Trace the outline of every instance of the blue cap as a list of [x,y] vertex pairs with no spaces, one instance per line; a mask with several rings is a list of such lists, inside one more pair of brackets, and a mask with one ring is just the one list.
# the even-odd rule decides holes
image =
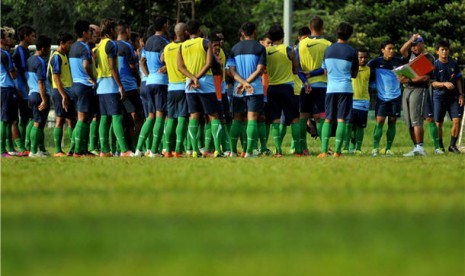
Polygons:
[[421,36],[418,36],[417,39],[412,42],[413,45],[414,43],[414,45],[425,41],[423,39]]

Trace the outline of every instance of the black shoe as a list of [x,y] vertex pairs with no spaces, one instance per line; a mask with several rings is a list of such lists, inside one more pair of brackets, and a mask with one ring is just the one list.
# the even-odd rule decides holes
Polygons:
[[461,153],[459,149],[455,146],[449,146],[448,151],[451,152],[458,154],[459,154]]

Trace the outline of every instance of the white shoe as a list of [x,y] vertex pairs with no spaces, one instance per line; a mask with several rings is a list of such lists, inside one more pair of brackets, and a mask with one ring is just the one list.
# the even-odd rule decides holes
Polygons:
[[186,152],[185,152],[187,156],[192,156],[193,151],[191,150],[186,150]]
[[443,150],[442,152],[442,150],[438,148],[439,149],[435,149],[434,153],[437,155],[444,155],[445,154]]
[[38,152],[34,154],[35,153],[30,152],[29,155],[29,157],[34,158],[44,158],[48,157],[47,155],[43,154],[43,152],[38,151]]
[[402,155],[405,157],[412,157],[416,155],[416,148],[415,148],[409,152],[405,154]]
[[379,149],[374,149],[372,150],[372,154],[375,158],[376,157],[379,155]]
[[144,153],[139,150],[136,150],[135,154],[134,152],[134,157],[143,157],[144,155]]
[[425,152],[423,147],[418,147],[415,152],[416,155],[419,156],[426,156],[426,152]]
[[39,149],[37,153],[40,153],[46,156],[50,156],[50,153],[46,151],[41,151]]
[[256,158],[257,156],[256,155],[252,153],[253,154],[245,153],[244,158]]
[[90,153],[96,156],[99,156],[99,152],[97,150],[93,150],[91,151],[90,152]]
[[150,153],[149,156],[151,158],[163,158],[164,156],[162,154],[158,153]]
[[394,153],[390,150],[386,150],[385,153],[386,156],[394,156]]
[[223,153],[223,156],[226,157],[231,157],[232,152],[231,151],[227,151]]
[[199,150],[202,155],[204,155],[206,151],[207,150],[203,147],[204,148],[200,148]]

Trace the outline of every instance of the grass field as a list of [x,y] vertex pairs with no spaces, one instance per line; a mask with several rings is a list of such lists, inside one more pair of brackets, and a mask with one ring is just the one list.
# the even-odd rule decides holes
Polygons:
[[[428,157],[420,158],[353,156],[337,159],[297,158],[293,157],[245,159],[153,159],[89,158],[39,159],[19,158],[1,160],[2,208],[2,273],[8,275],[464,275],[465,246],[464,185],[465,155],[434,156],[428,134],[424,134]],[[398,155],[411,149],[404,124],[399,123],[394,150]],[[368,153],[372,142],[370,124],[364,148]],[[311,142],[312,148],[316,153],[319,142]]]

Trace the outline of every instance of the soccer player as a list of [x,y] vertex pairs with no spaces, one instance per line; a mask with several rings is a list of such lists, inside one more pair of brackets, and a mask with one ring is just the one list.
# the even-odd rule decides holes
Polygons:
[[51,39],[45,36],[39,36],[37,40],[35,54],[27,60],[27,70],[26,74],[29,90],[29,106],[31,106],[33,115],[33,127],[30,134],[31,140],[31,149],[29,157],[47,157],[47,154],[42,150],[38,152],[38,146],[44,144],[44,128],[47,121],[50,106],[47,74],[47,67],[45,59],[50,54],[51,43]]
[[[256,142],[258,138],[258,123],[257,125],[258,113],[263,112],[264,102],[264,96],[262,80],[261,76],[266,66],[266,49],[259,42],[255,40],[256,36],[256,25],[251,22],[246,22],[241,27],[241,32],[243,39],[231,48],[230,64],[229,69],[236,82],[235,87],[235,94],[244,101],[237,101],[233,102],[233,109],[237,112],[247,113],[247,140],[246,153],[244,157],[253,157],[253,146]],[[232,143],[232,149],[235,149],[237,142],[237,138],[240,134],[233,124],[231,131]],[[240,106],[234,106],[240,104]]]
[[327,77],[324,73],[322,66],[325,49],[330,46],[331,42],[327,40],[322,36],[324,31],[324,22],[319,16],[315,16],[310,19],[309,27],[311,34],[310,36],[303,39],[299,42],[298,53],[298,57],[300,68],[299,70],[305,74],[311,87],[311,93],[301,93],[300,104],[300,114],[301,136],[302,145],[304,150],[308,149],[306,141],[307,126],[307,122],[311,114],[316,123],[318,135],[322,137],[321,133],[324,120],[325,103],[325,99],[327,87]]
[[[127,115],[129,115],[128,126],[130,142],[135,142],[136,137],[138,137],[142,126],[143,118],[143,109],[142,104],[138,90],[138,72],[137,61],[134,49],[132,45],[128,40],[130,39],[130,30],[128,24],[122,20],[118,20],[116,30],[117,35],[118,57],[118,68],[121,80],[127,97],[123,104]],[[130,148],[137,146],[135,145]]]
[[6,30],[2,27],[1,32],[0,48],[1,46],[1,59],[0,82],[1,91],[0,92],[1,97],[0,106],[1,113],[0,122],[0,153],[2,158],[12,157],[7,151],[6,147],[7,129],[11,130],[11,124],[15,117],[15,112],[17,115],[17,110],[13,102],[16,92],[14,80],[17,76],[17,72],[14,66],[9,49],[10,42],[9,44],[10,37]]
[[122,122],[123,102],[126,98],[126,94],[122,83],[120,77],[117,66],[117,57],[118,49],[117,44],[114,40],[116,37],[116,21],[110,18],[102,20],[100,29],[102,37],[100,42],[96,49],[97,71],[97,94],[99,98],[100,121],[99,132],[99,138],[101,145],[101,152],[100,156],[105,157],[110,156],[109,139],[109,134],[110,124],[112,124],[114,133],[121,151],[121,157],[130,157],[135,154],[127,148],[128,146],[125,140]]
[[16,132],[15,128],[18,128],[21,138],[18,147],[24,146],[26,149],[30,149],[30,142],[29,135],[33,126],[32,111],[28,104],[29,87],[28,86],[26,77],[27,67],[27,61],[30,56],[28,48],[29,46],[34,44],[36,40],[36,33],[35,29],[28,25],[23,25],[18,28],[18,35],[20,42],[13,54],[13,61],[17,70],[18,74],[15,80],[17,90],[23,96],[18,98],[19,117],[19,123],[13,122],[13,132]]
[[[268,93],[268,103],[270,107],[270,119],[272,123],[271,129],[276,149],[276,157],[282,157],[282,148],[281,150],[282,138],[279,128],[282,113],[284,115],[285,120],[291,123],[292,137],[296,156],[300,156],[302,152],[300,137],[300,129],[298,107],[298,102],[294,94],[294,74],[297,74],[298,64],[292,47],[283,44],[284,32],[280,25],[274,25],[267,31],[273,43],[270,47],[266,48],[266,62],[269,82]],[[301,90],[302,82],[299,82],[298,92]]]
[[148,105],[148,116],[142,128],[138,141],[136,149],[141,151],[147,137],[153,128],[153,139],[150,152],[148,157],[163,157],[159,149],[163,133],[167,97],[168,79],[165,67],[160,58],[163,52],[164,48],[169,42],[165,35],[168,29],[168,18],[161,16],[157,16],[154,23],[155,33],[149,37],[145,44],[144,49],[146,62],[141,62],[140,65],[144,72],[149,72],[146,82]]
[[450,43],[441,39],[436,45],[436,51],[438,58],[435,62],[435,68],[433,72],[432,84],[433,88],[434,111],[434,115],[439,134],[439,142],[442,149],[444,148],[442,139],[443,135],[443,121],[446,112],[449,112],[452,122],[450,145],[447,151],[459,154],[460,152],[456,145],[460,129],[460,124],[464,102],[462,83],[462,75],[456,61],[449,58],[450,50]]
[[197,141],[198,135],[200,114],[203,113],[207,115],[211,125],[211,129],[213,137],[215,149],[213,157],[220,157],[220,133],[221,123],[219,119],[219,110],[211,68],[213,61],[213,53],[211,43],[207,40],[201,37],[200,22],[196,20],[189,20],[187,23],[187,32],[191,38],[183,43],[178,54],[178,66],[180,71],[187,77],[186,82],[186,95],[190,116],[188,128],[188,135],[190,136],[193,149],[192,157],[199,157],[199,149]]
[[[404,85],[402,104],[405,119],[414,147],[410,152],[404,154],[405,157],[418,156],[425,156],[426,154],[424,150],[423,143],[424,134],[423,121],[425,117],[424,106],[427,104],[426,99],[430,84],[432,73],[426,75],[411,79],[404,76],[398,78],[400,82]],[[424,41],[419,33],[415,34],[401,47],[400,52],[404,58],[411,61],[423,53],[434,64],[434,57],[425,50]],[[444,154],[437,151],[439,148],[439,142],[434,153],[439,154]],[[437,129],[436,125],[433,126]]]
[[371,70],[371,79],[376,88],[377,94],[376,105],[375,109],[376,123],[373,135],[374,143],[372,154],[373,156],[377,156],[381,153],[379,149],[380,142],[383,132],[383,128],[387,116],[388,120],[388,128],[386,134],[387,142],[384,154],[389,156],[394,154],[391,149],[396,133],[396,122],[400,115],[402,103],[401,87],[396,75],[391,71],[395,68],[400,66],[405,63],[403,59],[395,57],[395,44],[392,40],[387,40],[381,44],[381,53],[382,55],[370,61],[368,64]]
[[[369,108],[370,100],[369,90],[370,74],[370,69],[367,65],[369,56],[367,49],[360,49],[358,52],[359,67],[357,77],[352,79],[353,92],[354,92],[353,96],[352,113],[351,119],[347,122],[346,129],[345,147],[343,153],[352,153],[361,154],[361,148],[364,136],[364,130],[366,127]],[[356,144],[350,149],[351,140]]]
[[345,124],[350,118],[352,107],[353,90],[351,78],[357,78],[359,63],[358,65],[357,51],[348,45],[348,41],[353,32],[353,27],[349,23],[343,22],[338,25],[336,30],[337,36],[337,42],[328,47],[325,51],[324,58],[322,66],[327,74],[328,78],[328,84],[325,102],[325,110],[326,118],[322,130],[322,151],[317,158],[323,158],[328,156],[328,142],[331,135],[331,125],[337,118],[336,141],[336,148],[333,157],[342,157],[341,148],[346,128]]
[[[174,27],[173,41],[164,48],[163,55],[163,59],[166,65],[169,83],[168,84],[167,106],[168,116],[168,120],[165,133],[166,137],[167,151],[164,157],[182,157],[182,148],[184,139],[186,138],[189,113],[188,110],[185,89],[186,78],[178,69],[177,62],[179,50],[183,42],[187,39],[186,24],[181,22]],[[176,134],[175,145],[171,145],[172,138],[174,133]]]
[[66,120],[69,128],[74,128],[76,121],[76,113],[74,100],[71,95],[72,81],[70,66],[69,64],[67,55],[71,47],[73,38],[72,38],[71,34],[60,32],[57,36],[57,41],[58,49],[55,51],[50,59],[50,63],[52,75],[52,96],[54,103],[56,118],[56,124],[54,130],[54,136],[55,152],[54,157],[60,157],[67,156],[62,150],[61,144],[63,136],[63,126]]
[[89,135],[89,124],[95,112],[94,99],[94,87],[96,84],[96,80],[92,71],[92,59],[91,50],[88,43],[92,35],[92,30],[88,21],[82,20],[77,20],[74,24],[74,30],[78,40],[72,44],[69,53],[69,61],[73,83],[72,84],[72,90],[75,100],[77,115],[77,122],[73,131],[73,135],[75,143],[74,152],[75,156],[79,157],[83,155],[87,149],[87,142]]

